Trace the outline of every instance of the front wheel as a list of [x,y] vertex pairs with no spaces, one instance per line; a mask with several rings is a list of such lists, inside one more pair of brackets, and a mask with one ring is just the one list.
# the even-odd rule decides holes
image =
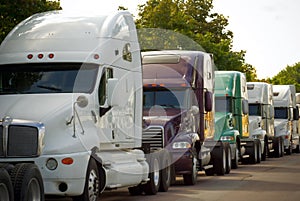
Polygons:
[[236,144],[235,153],[234,152],[235,155],[233,160],[232,161],[232,169],[237,169],[239,165],[239,151],[238,146],[239,148],[238,144]]
[[225,147],[226,157],[226,165],[225,174],[229,174],[231,170],[232,166],[232,159],[231,159],[232,157],[231,152],[231,148],[229,143],[226,143],[224,147]]
[[260,163],[261,161],[262,153],[261,144],[260,140],[255,140],[257,145],[257,158],[256,163]]
[[14,195],[13,186],[10,177],[8,173],[5,168],[0,168],[0,201],[14,201]]
[[170,187],[171,181],[171,158],[170,154],[166,151],[165,151],[161,153],[160,161],[161,163],[160,172],[160,176],[161,180],[159,190],[161,192],[167,192],[169,187]]
[[11,177],[12,183],[14,187],[14,196],[15,200],[26,201],[44,201],[44,189],[42,177],[40,172],[38,168],[35,164],[27,163],[19,163],[21,164],[17,164],[12,170],[11,173]]
[[224,145],[222,142],[220,146],[215,146],[213,152],[213,157],[212,155],[213,161],[213,165],[214,173],[220,176],[223,176],[225,174],[226,164],[226,154],[225,150]]
[[155,156],[158,154],[154,153],[151,153],[146,156],[147,160],[148,163],[150,168],[149,177],[150,180],[145,184],[143,186],[143,191],[144,191],[146,195],[154,195],[158,192],[160,184],[160,166],[159,157]]
[[86,175],[86,180],[83,194],[77,197],[73,198],[74,201],[96,201],[100,193],[99,189],[100,179],[99,172],[96,161],[95,160],[91,158],[89,163]]
[[197,159],[193,154],[192,163],[193,163],[192,166],[192,172],[189,174],[184,174],[183,176],[185,186],[186,185],[195,185],[197,181],[198,170],[197,169]]

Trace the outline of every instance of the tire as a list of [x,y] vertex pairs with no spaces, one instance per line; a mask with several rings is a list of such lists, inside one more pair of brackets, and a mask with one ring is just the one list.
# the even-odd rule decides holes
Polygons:
[[100,194],[100,176],[98,167],[96,162],[92,157],[89,162],[86,174],[86,179],[83,194],[79,196],[73,198],[74,201],[96,201]]
[[291,155],[292,153],[292,147],[293,146],[289,145],[288,149],[285,149],[286,155]]
[[239,165],[239,152],[238,145],[236,145],[235,154],[234,159],[232,159],[231,169],[232,168],[233,169],[237,169]]
[[255,164],[257,161],[257,143],[255,139],[253,142],[253,146],[249,147],[247,147],[248,152],[249,156],[248,161],[249,164]]
[[255,140],[255,142],[257,146],[256,145],[257,149],[257,158],[256,163],[261,163],[261,159],[262,153],[261,148],[261,144],[260,140]]
[[264,143],[264,150],[261,156],[261,161],[266,161],[266,159],[268,151],[268,140],[265,140]]
[[280,144],[280,153],[279,157],[283,157],[284,155],[284,141],[281,137],[279,138]]
[[193,154],[192,163],[193,163],[192,166],[192,172],[189,174],[183,174],[183,177],[184,185],[195,185],[197,182],[198,169],[197,168],[197,159]]
[[143,193],[143,189],[141,185],[139,185],[137,186],[129,187],[128,190],[130,195],[133,196],[141,195]]
[[160,186],[160,173],[159,168],[160,170],[160,165],[159,158],[156,153],[151,153],[146,156],[150,169],[149,176],[150,180],[145,184],[142,186],[144,191],[146,195],[153,195],[157,194],[158,191]]
[[12,183],[14,187],[14,196],[15,200],[22,201],[43,201],[45,200],[44,195],[44,189],[42,177],[40,172],[38,168],[35,164],[27,163],[21,163],[19,164],[18,164],[12,169],[11,173],[11,177]]
[[232,164],[232,159],[231,148],[229,143],[225,143],[224,145],[225,145],[226,161],[226,165],[225,174],[229,174],[231,170]]
[[218,176],[222,176],[225,175],[226,163],[226,154],[225,149],[223,143],[219,146],[214,147],[213,154],[213,163],[214,173],[218,175]]
[[281,155],[282,151],[281,147],[282,149],[281,143],[282,145],[281,141],[281,137],[276,137],[274,140],[274,154],[273,154],[275,158],[279,158]]
[[10,178],[10,176],[6,170],[7,169],[1,168],[0,169],[0,201],[14,201],[14,194],[12,182]]
[[160,176],[161,180],[159,188],[160,193],[161,192],[167,192],[171,184],[171,176],[172,178],[171,171],[171,158],[170,154],[166,151],[164,151],[161,153],[162,157],[160,157],[161,166],[160,167]]
[[300,147],[299,143],[296,147],[295,152],[296,153],[300,153]]

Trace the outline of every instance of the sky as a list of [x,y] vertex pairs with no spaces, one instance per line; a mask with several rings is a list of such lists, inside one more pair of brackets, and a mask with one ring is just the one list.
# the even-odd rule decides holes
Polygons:
[[[229,22],[227,29],[233,32],[233,51],[246,50],[245,62],[255,67],[259,79],[266,78],[271,78],[277,74],[288,66],[292,66],[300,61],[300,23],[300,0],[213,0],[214,7],[213,11],[222,14],[228,18]],[[138,5],[144,4],[147,0],[60,0],[63,10],[93,10],[99,12],[100,10],[111,11],[116,10],[119,6],[123,6],[136,16],[138,11],[137,9]]]

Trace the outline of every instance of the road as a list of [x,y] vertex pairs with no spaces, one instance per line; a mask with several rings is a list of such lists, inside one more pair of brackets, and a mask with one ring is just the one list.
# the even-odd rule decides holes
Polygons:
[[279,158],[267,158],[267,160],[255,165],[241,165],[237,170],[232,170],[230,174],[223,176],[205,176],[203,172],[199,172],[198,183],[194,186],[183,186],[181,178],[178,178],[176,184],[170,187],[169,191],[164,193],[161,192],[154,196],[130,196],[127,189],[122,189],[104,192],[99,199],[99,201],[142,201],[196,201],[263,201],[284,201],[299,200],[300,196],[300,154],[292,154],[292,155]]

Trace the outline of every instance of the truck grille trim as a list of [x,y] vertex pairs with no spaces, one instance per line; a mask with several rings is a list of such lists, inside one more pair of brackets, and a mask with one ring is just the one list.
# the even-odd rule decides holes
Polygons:
[[10,125],[3,126],[5,125],[0,125],[0,157],[2,158],[17,157],[35,157],[39,156],[40,152],[39,148],[40,138],[39,128],[31,125],[26,125],[10,124]]
[[159,149],[164,147],[164,140],[163,136],[164,131],[163,127],[158,127],[150,126],[145,129],[143,129],[143,135],[142,140],[143,144],[149,144],[151,149]]

